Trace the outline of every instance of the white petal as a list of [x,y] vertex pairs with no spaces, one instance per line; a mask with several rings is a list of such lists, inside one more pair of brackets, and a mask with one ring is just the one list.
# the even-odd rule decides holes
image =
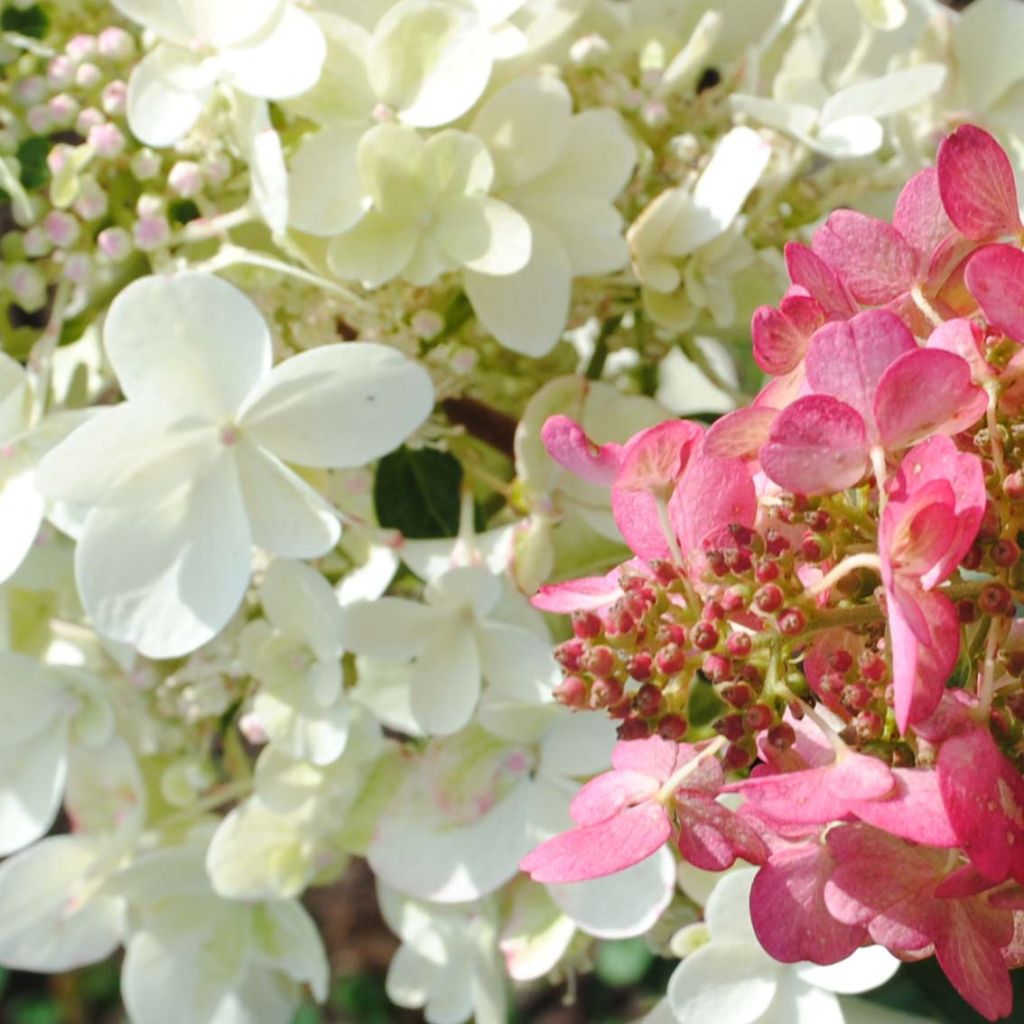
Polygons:
[[58,836],[47,839],[0,864],[0,959],[8,968],[57,973],[102,960],[112,953],[121,939],[124,912],[123,901],[99,894],[89,894],[90,874],[96,865],[98,849],[95,841],[84,837]]
[[283,234],[287,228],[289,208],[288,175],[281,139],[271,123],[267,103],[236,91],[231,97],[239,143],[249,168],[252,202],[275,236]]
[[216,48],[228,47],[265,31],[279,15],[284,5],[284,0],[178,0],[184,15],[188,20],[193,35],[206,45]]
[[573,277],[609,273],[623,268],[629,261],[629,251],[622,233],[623,224],[621,216],[607,200],[586,195],[567,193],[547,193],[542,196],[523,200],[522,207],[531,222],[541,221],[559,240],[569,258]]
[[522,628],[491,621],[478,628],[477,633],[482,671],[488,683],[502,691],[503,695],[527,702],[547,703],[551,701],[553,690],[560,677],[559,669],[552,656],[550,642]]
[[747,945],[712,942],[693,952],[677,967],[668,984],[668,998],[678,1024],[705,1024],[709,1019],[718,1024],[754,1024],[768,1008],[777,990],[777,969],[762,952]]
[[559,79],[549,74],[519,78],[504,86],[487,99],[473,121],[472,132],[486,142],[495,162],[500,187],[518,186],[551,169],[565,145],[572,111],[572,102],[568,89]]
[[241,489],[254,544],[277,555],[296,558],[315,557],[324,554],[337,544],[341,530],[337,515],[319,493],[270,453],[242,440],[234,449]]
[[833,158],[851,158],[869,155],[879,149],[884,139],[884,130],[878,120],[862,115],[856,115],[831,122],[814,136],[807,139],[808,144],[819,151]]
[[417,229],[403,222],[389,220],[375,210],[371,210],[351,230],[332,238],[327,250],[327,261],[332,273],[340,279],[360,281],[366,288],[376,288],[402,273],[414,254],[419,236]]
[[756,949],[760,948],[751,924],[749,907],[751,886],[757,871],[753,867],[724,874],[714,889],[705,909],[705,919],[713,941],[747,943]]
[[530,194],[535,195],[543,193],[563,193],[583,195],[608,201],[617,198],[629,181],[637,159],[636,145],[616,112],[602,108],[587,110],[571,118],[562,137],[562,154],[557,163],[530,184]]
[[370,547],[365,560],[359,567],[348,572],[335,588],[339,603],[344,606],[359,600],[372,600],[382,595],[390,584],[398,568],[399,557],[392,547],[382,544],[375,544]]
[[758,1019],[758,1024],[845,1024],[843,1012],[838,999],[833,993],[805,984],[793,970],[783,970],[779,974],[779,984],[774,1000],[763,1016]]
[[386,884],[408,895],[443,903],[453,903],[476,899],[493,891],[515,875],[519,859],[528,852],[531,842],[525,831],[530,798],[530,784],[524,781],[494,807],[474,823],[459,828],[441,822],[435,827],[414,821],[410,814],[383,816],[366,855],[373,872]]
[[617,741],[614,723],[603,716],[568,713],[562,712],[542,741],[540,756],[543,771],[554,776],[585,777],[610,770],[612,751]]
[[568,320],[571,296],[571,267],[565,250],[549,230],[539,223],[533,223],[530,260],[524,268],[516,273],[497,277],[466,271],[464,277],[466,292],[481,323],[507,348],[525,355],[545,356],[559,340]]
[[318,81],[326,55],[326,40],[318,24],[310,14],[289,3],[284,7],[280,18],[271,31],[246,45],[233,46],[220,54],[220,63],[232,85],[249,95],[275,100],[282,100],[297,96],[311,89]]
[[363,190],[358,173],[357,154],[358,144],[365,130],[363,125],[340,124],[327,127],[304,138],[292,156],[289,180],[290,191],[289,212],[291,226],[315,236],[327,237],[349,230],[363,215]]
[[200,88],[187,89],[175,84],[175,77],[180,71],[185,61],[197,62],[187,56],[187,52],[177,47],[159,46],[141,59],[132,71],[128,84],[127,117],[132,133],[145,144],[157,147],[169,146],[183,138],[198,120],[213,92],[212,82]]
[[402,122],[419,127],[435,127],[453,121],[467,111],[481,95],[490,76],[492,64],[488,30],[470,11],[431,0],[401,0],[388,11],[376,26],[367,55],[370,82],[380,100],[397,110]]
[[157,502],[179,486],[206,473],[217,456],[219,446],[215,428],[208,423],[179,415],[145,401],[124,403],[100,410],[43,457],[36,471],[35,484],[46,497],[84,506],[145,507]]
[[671,901],[675,888],[675,861],[667,848],[663,848],[629,868],[607,877],[577,883],[549,886],[549,891],[556,904],[585,932],[596,937],[608,939],[624,938],[643,934],[655,924]]
[[338,657],[341,653],[341,612],[333,590],[321,574],[299,562],[277,559],[268,568],[260,591],[261,603],[267,617],[276,628],[287,634],[303,639],[320,658]]
[[28,428],[31,420],[32,395],[24,368],[8,355],[0,352],[0,440],[7,441],[11,440]]
[[59,718],[46,730],[21,746],[0,747],[0,855],[6,855],[29,845],[46,834],[56,818],[62,799],[67,773],[67,718]]
[[447,255],[458,264],[478,273],[492,275],[507,275],[522,269],[529,260],[532,234],[530,226],[525,217],[511,206],[492,197],[478,196],[460,196],[445,203],[440,212],[435,230],[437,238]]
[[39,530],[43,515],[44,499],[35,484],[33,471],[29,468],[6,478],[0,478],[0,583],[9,579],[19,567],[30,550]]
[[1019,57],[1024,41],[1024,9],[1014,0],[990,0],[986,3],[972,5],[960,14],[951,40],[958,72],[969,97],[970,109],[979,111],[989,109],[1024,76]]
[[271,368],[271,341],[269,331],[256,306],[238,288],[210,274],[190,273],[172,277],[152,276],[136,280],[117,295],[108,314],[104,331],[105,348],[128,400],[154,401],[218,420],[232,416],[249,393]]
[[414,719],[411,707],[411,688],[412,666],[405,663],[390,663],[357,656],[356,662],[358,679],[356,686],[347,692],[353,701],[370,710],[383,725],[412,736],[422,735],[422,731]]
[[111,0],[113,6],[128,18],[152,30],[162,37],[186,45],[192,36],[191,28],[177,0]]
[[923,102],[940,89],[947,75],[946,66],[938,63],[926,63],[890,73],[846,88],[831,96],[822,107],[820,122],[823,128],[850,117],[880,118],[909,109]]
[[0,653],[0,706],[3,710],[0,720],[0,752],[5,747],[18,745],[53,727],[51,723],[59,716],[70,712],[68,687],[62,675],[44,665],[35,658],[21,653],[6,651]]
[[[265,690],[257,694],[254,700],[253,711],[272,743],[290,757],[320,766],[330,765],[340,757],[346,747],[351,711],[348,702],[344,699],[327,706],[320,706],[306,694]],[[294,704],[282,698],[295,697]],[[304,680],[293,690],[298,691]]]
[[425,369],[395,350],[379,344],[353,342],[326,346],[300,354],[277,366],[251,397],[239,420],[248,437],[283,459],[303,465],[342,468],[362,465],[394,449],[423,423],[433,407],[433,387]]
[[840,994],[855,994],[876,988],[888,981],[898,971],[899,961],[882,946],[869,946],[857,950],[849,957],[837,963],[826,966],[811,964],[797,965],[796,970],[799,977],[808,984]]
[[480,694],[480,661],[476,643],[472,630],[458,620],[449,625],[420,653],[413,672],[411,705],[414,717],[424,732],[443,736],[456,732],[467,724],[471,718]]
[[165,658],[185,655],[218,634],[239,606],[249,580],[251,546],[249,527],[233,462],[225,460],[202,479],[173,493],[161,504],[140,515],[135,511],[96,509],[88,517],[76,551],[76,577],[81,598],[94,626],[102,633],[132,645],[148,657]]
[[667,999],[662,999],[655,1006],[638,1024],[677,1024],[677,1020]]
[[734,111],[746,114],[757,121],[768,126],[790,134],[805,134],[812,131],[818,120],[818,112],[814,107],[807,104],[787,102],[744,94],[733,94],[729,99],[730,105]]
[[325,1001],[329,974],[329,968],[324,948],[315,923],[303,906],[297,900],[271,902],[261,909],[260,924],[269,926],[258,930],[254,951],[255,955],[298,982],[308,984],[314,997],[320,1002]]
[[384,597],[375,601],[354,603],[342,609],[342,640],[346,650],[387,661],[400,661],[416,656],[428,646],[444,625],[446,616],[436,610],[413,601],[396,598]]

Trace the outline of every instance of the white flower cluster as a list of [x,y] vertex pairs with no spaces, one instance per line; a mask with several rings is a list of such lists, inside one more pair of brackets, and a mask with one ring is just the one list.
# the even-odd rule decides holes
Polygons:
[[685,957],[650,1022],[841,1022],[843,995],[880,985],[897,964],[870,954],[826,970],[777,965],[756,947],[742,906],[750,873],[738,869],[710,891],[684,879],[667,849],[609,880],[542,886],[517,872],[523,855],[570,825],[569,804],[583,782],[608,768],[616,732],[603,716],[575,716],[556,702],[552,628],[525,596],[552,579],[603,573],[624,553],[604,489],[569,476],[546,455],[539,428],[555,412],[573,416],[597,442],[620,441],[674,413],[721,411],[750,388],[754,368],[736,354],[754,306],[777,292],[784,246],[838,204],[880,211],[958,113],[969,110],[1024,154],[1024,9],[1013,0],[980,0],[962,17],[928,0],[239,0],[0,3],[0,728],[0,966],[62,973],[124,949],[122,997],[133,1024],[286,1024],[304,998],[328,995],[328,956],[302,894],[338,879],[353,856],[371,865],[384,919],[401,942],[386,978],[389,997],[437,1024],[504,1022],[510,984],[590,970],[594,940],[647,936],[656,952]]

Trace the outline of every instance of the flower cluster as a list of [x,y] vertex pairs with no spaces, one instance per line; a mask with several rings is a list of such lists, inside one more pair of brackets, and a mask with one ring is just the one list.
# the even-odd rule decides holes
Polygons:
[[932,0],[628,0],[0,0],[0,858],[0,966],[61,974],[122,952],[120,990],[132,1024],[282,1024],[329,993],[333,956],[319,918],[354,857],[370,866],[381,918],[394,935],[386,992],[433,1024],[501,1024],[513,982],[567,984],[600,962],[601,943],[643,936],[651,953],[682,960],[649,1024],[686,1024],[728,1011],[730,1023],[837,1021],[906,961],[934,954],[964,997],[993,1019],[1010,1011],[1008,969],[1022,963],[1024,636],[1018,628],[1024,515],[1024,241],[1011,156],[1023,151],[1017,0],[979,0],[961,15]]

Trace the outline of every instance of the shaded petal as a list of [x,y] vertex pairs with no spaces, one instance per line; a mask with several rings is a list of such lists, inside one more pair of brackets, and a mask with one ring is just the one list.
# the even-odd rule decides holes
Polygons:
[[412,258],[417,245],[418,233],[415,228],[403,222],[389,220],[375,210],[371,210],[351,230],[332,238],[327,250],[327,261],[332,273],[340,279],[360,281],[366,288],[375,288],[401,274]]
[[778,989],[778,969],[755,944],[725,943],[713,942],[695,950],[677,967],[668,984],[668,999],[678,1024],[706,1024],[709,1019],[719,1024],[754,1024],[769,1007]]
[[526,629],[497,622],[489,622],[476,630],[482,671],[487,682],[507,696],[534,703],[551,701],[554,688],[560,678],[560,671],[552,655],[549,642]]
[[326,659],[341,656],[341,610],[331,586],[319,572],[299,562],[279,559],[273,562],[266,572],[260,592],[260,596],[265,615],[274,626],[283,632],[303,639],[319,658]]
[[10,578],[19,567],[32,547],[38,533],[43,516],[44,500],[35,483],[35,475],[30,467],[0,481],[0,562],[0,584]]
[[413,715],[422,729],[430,734],[445,735],[456,732],[470,721],[480,695],[481,670],[479,653],[473,631],[457,621],[449,625],[422,650],[416,662],[411,682],[412,691],[411,704]]
[[356,601],[343,609],[341,619],[343,644],[346,650],[387,661],[400,661],[417,656],[429,645],[446,623],[447,617],[444,613],[413,601],[384,596],[374,601]]
[[980,306],[986,318],[992,326],[1018,341],[1024,341],[1024,253],[1012,246],[999,244],[983,247],[970,257],[965,270],[965,280],[968,288]]
[[177,0],[189,25],[192,38],[198,37],[203,43],[216,48],[229,47],[262,32],[282,9],[284,0],[191,0]]
[[104,328],[104,345],[125,397],[132,401],[173,404],[180,413],[190,412],[215,420],[232,417],[247,395],[271,368],[271,343],[269,329],[255,305],[240,289],[208,273],[188,273],[172,277],[150,276],[135,281],[118,294],[110,308]]
[[284,460],[310,466],[351,467],[362,465],[392,450],[421,425],[433,408],[433,388],[426,370],[394,349],[379,344],[354,342],[321,347],[296,356],[275,367],[249,399],[238,421],[246,436]]
[[224,457],[207,475],[192,485],[181,487],[143,516],[133,510],[95,509],[89,514],[75,554],[76,578],[81,598],[94,626],[109,637],[131,644],[146,656],[156,658],[178,657],[195,649],[220,632],[237,609],[249,582],[251,545],[248,523],[234,462]]
[[488,196],[464,195],[455,197],[442,204],[435,228],[437,241],[452,260],[472,271],[487,275],[505,276],[525,268],[530,256],[532,231],[526,218],[510,205]]
[[881,946],[869,946],[855,951],[851,956],[835,964],[823,966],[817,964],[799,965],[796,969],[797,976],[809,985],[840,994],[855,994],[879,987],[891,978],[899,968],[900,961]]
[[47,834],[56,819],[62,800],[67,774],[68,720],[63,715],[29,741],[19,745],[0,747],[0,778],[4,779],[0,792],[0,855],[6,855],[25,847]]
[[[326,127],[303,138],[291,158],[289,177],[289,220],[291,225],[301,231],[317,236],[329,237],[349,230],[363,216],[363,189],[359,177],[357,159],[358,143],[365,131],[365,125],[343,123]],[[330,168],[330,174],[324,174],[325,166]]]
[[213,93],[212,80],[202,87],[191,90],[175,84],[175,78],[183,65],[197,67],[198,60],[179,47],[159,46],[143,57],[131,72],[128,88],[127,117],[132,133],[145,144],[157,147],[169,146],[183,138],[195,124]]

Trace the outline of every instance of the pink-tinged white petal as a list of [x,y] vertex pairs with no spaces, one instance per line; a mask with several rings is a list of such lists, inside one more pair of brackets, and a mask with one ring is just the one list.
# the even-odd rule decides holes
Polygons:
[[896,836],[931,847],[952,848],[959,845],[959,840],[943,803],[936,770],[922,768],[894,768],[895,791],[886,798],[859,802],[850,806],[851,812],[863,821]]
[[894,299],[914,286],[919,266],[917,254],[896,228],[885,222],[852,210],[839,210],[834,212],[814,234],[813,249],[838,275],[854,300],[867,305],[882,305]]
[[616,567],[609,574],[599,577],[585,577],[556,584],[544,585],[531,599],[531,604],[539,610],[560,613],[566,613],[579,610],[593,610],[605,608],[622,596],[623,592],[620,583],[620,567]]
[[772,426],[769,441],[761,450],[760,459],[763,470],[772,481],[784,488],[803,494],[833,493],[857,484],[868,466],[868,442],[864,421],[853,407],[829,395],[810,395],[798,400],[781,412]]
[[777,851],[755,876],[750,894],[750,914],[756,935],[764,949],[775,959],[785,963],[811,961],[817,964],[834,964],[847,958],[868,938],[862,926],[845,924],[837,920],[829,913],[824,900],[824,888],[835,864],[827,847],[816,840]]
[[555,836],[539,846],[520,861],[520,869],[528,873],[538,882],[547,883],[575,882],[610,875],[638,863],[653,854],[669,840],[672,830],[668,815],[660,804],[649,801],[629,808],[597,825],[582,827]]
[[705,439],[704,451],[707,456],[720,459],[756,459],[762,447],[769,439],[771,428],[780,411],[766,406],[748,406],[729,413],[715,421],[709,429]]
[[911,177],[897,199],[892,220],[893,226],[915,251],[923,267],[927,267],[934,252],[955,228],[943,207],[935,168],[925,168]]
[[974,241],[987,241],[1021,230],[1015,181],[1011,164],[1006,154],[995,139],[985,131],[972,125],[963,125],[943,140],[938,151],[937,166],[938,184],[943,205],[950,219],[963,235]]
[[1024,884],[1024,782],[1014,767],[999,750],[987,729],[977,728],[967,733],[947,739],[940,749],[938,761],[938,780],[946,810],[964,849],[979,872],[995,884],[1011,877]]
[[955,606],[943,593],[925,591],[897,580],[895,589],[887,589],[887,612],[892,650],[894,703],[898,725],[901,732],[932,714],[938,705],[959,653],[960,641],[960,624]]
[[802,288],[821,305],[828,319],[846,319],[856,314],[859,310],[835,271],[818,255],[810,248],[802,243],[790,242],[783,249],[788,273],[793,284]]
[[834,396],[859,412],[873,440],[874,402],[879,382],[889,367],[902,356],[918,350],[912,334],[898,317],[886,310],[870,310],[844,322],[828,323],[814,334],[806,359],[807,381],[813,392]]
[[541,438],[549,454],[557,463],[584,480],[610,487],[618,470],[622,457],[622,446],[615,443],[599,445],[591,441],[580,424],[565,415],[554,415],[546,420],[541,431]]
[[966,284],[991,326],[1018,341],[1024,341],[1024,252],[1010,245],[998,244],[983,247],[971,256],[966,266],[964,274]]
[[676,531],[684,555],[692,559],[698,556],[710,538],[732,525],[753,527],[757,512],[757,504],[755,487],[747,464],[738,459],[714,458],[701,451],[694,459],[669,502],[669,517]]
[[985,414],[987,395],[973,382],[969,364],[957,355],[937,349],[919,349],[899,358],[886,370],[878,384],[874,405],[874,416],[882,442],[889,449],[904,447],[935,433],[956,434],[973,425]]
[[659,780],[651,775],[628,770],[617,770],[600,775],[586,783],[575,796],[570,806],[570,813],[574,821],[581,826],[597,825],[633,806],[655,798],[660,786]]

